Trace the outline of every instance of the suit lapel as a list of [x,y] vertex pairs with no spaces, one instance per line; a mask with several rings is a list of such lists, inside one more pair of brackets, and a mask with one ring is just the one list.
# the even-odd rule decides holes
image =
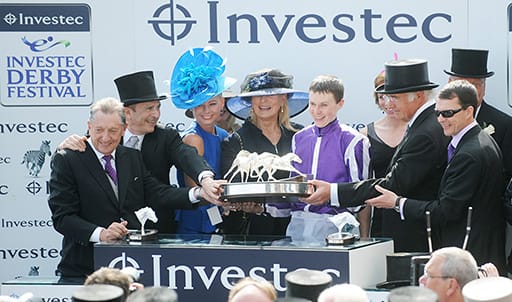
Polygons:
[[406,133],[402,141],[398,146],[397,149],[394,154],[389,167],[392,167],[398,158],[400,158],[403,147],[407,145],[408,140],[411,135],[414,135],[416,129],[421,126],[430,114],[433,114],[433,111],[434,105],[427,107],[419,116],[418,116],[414,122],[410,127]]
[[118,173],[118,193],[120,206],[122,207],[126,199],[128,187],[130,180],[131,175],[133,175],[131,162],[131,157],[129,156],[128,147],[119,146],[116,150],[116,165]]
[[102,164],[98,159],[91,146],[88,144],[83,158],[84,164],[87,170],[90,174],[96,181],[98,185],[107,195],[109,199],[113,202],[117,204],[117,199],[114,192],[107,175]]

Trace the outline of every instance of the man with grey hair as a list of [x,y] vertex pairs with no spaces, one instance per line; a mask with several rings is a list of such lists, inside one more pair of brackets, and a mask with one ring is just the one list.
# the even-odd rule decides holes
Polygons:
[[478,269],[477,264],[473,256],[468,251],[455,247],[446,247],[433,252],[430,260],[426,263],[424,273],[419,279],[419,283],[424,286],[431,289],[437,293],[439,302],[465,302],[462,293],[462,288],[471,281],[478,278]]
[[[418,59],[409,59],[389,62],[385,67],[385,84],[376,88],[375,93],[384,94],[385,106],[399,119],[408,123],[408,130],[404,138],[396,150],[385,177],[357,182],[332,184],[317,180],[310,181],[316,188],[315,192],[309,197],[302,201],[317,206],[321,205],[328,201],[331,206],[351,207],[363,205],[365,200],[381,195],[374,187],[378,185],[397,192],[403,196],[413,196],[417,199],[423,200],[436,199],[441,177],[446,166],[448,138],[443,135],[443,131],[436,119],[432,90],[439,85],[429,81],[428,76],[427,61]],[[394,241],[394,250],[398,252],[417,252],[428,251],[427,235],[424,221],[401,219],[400,210],[400,205],[396,204],[395,208],[383,210],[383,218],[382,235],[386,237],[392,237]]]
[[199,190],[200,196],[190,197],[196,188],[177,188],[163,184],[153,177],[144,165],[141,153],[134,149],[122,146],[120,142],[126,128],[123,104],[119,100],[112,98],[105,98],[94,103],[91,107],[88,128],[90,136],[85,143],[87,147],[84,152],[62,149],[55,153],[51,161],[51,171],[49,183],[50,194],[48,201],[52,216],[53,226],[63,237],[61,259],[58,268],[62,282],[70,281],[83,283],[83,279],[93,272],[93,243],[122,239],[128,232],[128,229],[140,229],[141,225],[134,212],[148,206],[152,207],[157,206],[170,209],[180,208],[190,209],[199,201],[199,197],[204,198],[204,190]]

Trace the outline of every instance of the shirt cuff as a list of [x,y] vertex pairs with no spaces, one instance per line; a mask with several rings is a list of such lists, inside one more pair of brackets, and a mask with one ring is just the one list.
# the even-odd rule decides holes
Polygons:
[[407,199],[408,198],[401,198],[399,202],[400,214],[401,220],[405,220],[405,218],[403,208],[405,203]]
[[338,198],[338,187],[337,183],[333,183],[331,184],[330,185],[330,205],[335,207],[339,207],[340,205]]
[[96,228],[91,235],[89,239],[90,242],[100,242],[100,237],[101,231],[105,228],[101,227],[96,227]]
[[211,177],[214,178],[214,174],[213,172],[209,170],[205,170],[200,173],[198,177],[199,182],[200,184],[203,179],[203,178],[207,177]]
[[196,203],[200,202],[200,199],[195,197],[198,196],[199,192],[195,192],[201,189],[199,188],[201,187],[197,186],[192,188],[188,191],[188,193],[189,199],[192,204],[196,204]]

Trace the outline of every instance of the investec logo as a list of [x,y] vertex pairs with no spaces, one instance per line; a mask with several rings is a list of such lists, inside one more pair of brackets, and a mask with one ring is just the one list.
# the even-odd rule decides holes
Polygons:
[[18,14],[9,13],[4,16],[3,20],[10,26],[15,25],[84,25],[84,20],[83,16],[75,16],[53,15],[54,16],[46,15],[26,15],[21,12]]
[[[209,267],[202,265],[197,266],[172,264],[162,269],[161,259],[163,255],[157,255],[152,254],[153,286],[163,286],[161,283],[161,272],[166,270],[170,284],[164,285],[177,290],[179,285],[185,290],[192,290],[203,287],[208,290],[212,287],[214,283],[219,282],[225,288],[229,290],[233,287],[232,279],[239,279],[243,276],[247,276],[259,280],[268,280],[272,282],[277,291],[286,291],[284,276],[288,272],[288,268],[282,266],[278,263],[273,263],[268,267],[256,266],[249,268],[245,271],[242,267],[234,265],[226,266],[213,266]],[[126,267],[132,267],[139,271],[140,274],[144,273],[144,269],[139,264],[137,260],[128,256],[123,251],[120,256],[111,260],[107,267],[122,269]],[[336,278],[341,278],[341,273],[339,270],[332,268],[322,270]],[[146,280],[149,280],[148,276],[144,276]]]
[[[219,32],[228,37],[227,44],[240,44],[239,36],[247,36],[248,44],[258,44],[262,43],[259,30],[271,33],[272,38],[278,43],[285,37],[299,40],[304,43],[312,44],[324,42],[343,43],[349,43],[356,39],[361,39],[371,43],[378,43],[384,40],[400,43],[410,43],[421,38],[433,43],[444,43],[452,38],[452,16],[445,12],[434,12],[425,16],[417,16],[410,13],[404,13],[402,9],[393,14],[386,14],[371,8],[362,8],[356,11],[347,12],[341,10],[345,8],[340,6],[340,12],[334,12],[332,16],[324,16],[313,13],[297,15],[292,12],[285,12],[280,15],[272,14],[263,14],[253,15],[249,13],[237,12],[233,13],[225,12],[225,8],[220,6],[220,1],[207,1],[205,7],[200,7],[201,2],[195,1],[195,9],[207,9],[208,20],[195,20],[190,9],[171,0],[154,11],[152,18],[147,21],[152,26],[155,33],[163,39],[169,40],[172,46],[193,32],[193,26],[200,22],[208,25],[208,35],[206,43],[215,44],[222,43],[219,38]],[[376,32],[384,27],[386,32],[380,35]],[[227,15],[224,21],[218,16]],[[403,32],[404,27],[409,29]],[[202,30],[200,34],[206,33]]]

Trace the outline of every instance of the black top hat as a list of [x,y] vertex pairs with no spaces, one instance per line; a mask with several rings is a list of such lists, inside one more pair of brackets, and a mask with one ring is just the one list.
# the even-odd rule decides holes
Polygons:
[[484,78],[491,77],[495,73],[492,71],[488,71],[487,68],[488,50],[464,49],[457,49],[453,48],[452,51],[452,65],[450,71],[444,70],[444,72],[450,75],[459,77],[468,78]]
[[121,102],[126,106],[138,103],[158,100],[162,100],[168,97],[164,95],[158,96],[156,90],[153,73],[152,71],[141,71],[116,78],[114,81],[117,87]]
[[391,289],[399,287],[411,285],[412,283],[411,276],[411,272],[412,258],[416,256],[422,256],[426,253],[399,252],[400,253],[393,253],[386,255],[386,281],[376,284],[376,287],[380,289]]
[[385,64],[385,84],[376,88],[375,92],[384,94],[401,93],[428,90],[438,87],[439,85],[429,81],[427,61],[422,59],[406,59],[402,60],[392,61]]
[[322,271],[316,270],[302,269],[299,269],[289,272],[285,275],[286,285],[286,297],[292,297],[301,298],[313,301],[316,301],[318,297],[322,291],[330,286],[332,282],[332,278],[329,274]]
[[82,287],[77,289],[72,295],[72,301],[75,302],[121,302],[123,295],[123,291],[120,287],[112,285],[102,284],[92,284],[90,285],[86,285]]

